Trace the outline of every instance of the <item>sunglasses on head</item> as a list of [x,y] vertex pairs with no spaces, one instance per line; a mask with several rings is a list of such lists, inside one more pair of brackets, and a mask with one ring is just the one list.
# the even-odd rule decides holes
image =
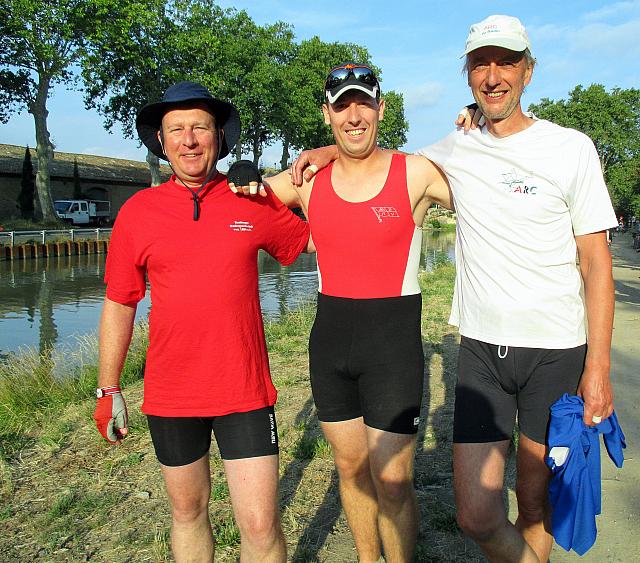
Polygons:
[[325,83],[325,90],[332,90],[347,81],[352,76],[359,82],[370,87],[378,86],[378,81],[372,69],[363,65],[347,64],[335,68],[330,71]]

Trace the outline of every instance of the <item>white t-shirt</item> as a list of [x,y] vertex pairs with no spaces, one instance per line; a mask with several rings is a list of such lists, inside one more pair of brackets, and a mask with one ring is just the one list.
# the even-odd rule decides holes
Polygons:
[[572,348],[585,343],[584,305],[580,295],[581,279],[576,262],[575,236],[596,232],[615,226],[617,222],[602,174],[600,162],[592,141],[582,133],[542,120],[538,120],[525,130],[504,138],[494,137],[484,129],[469,132],[455,131],[439,142],[418,151],[439,166],[446,174],[453,193],[457,215],[456,263],[457,271],[450,323],[458,326],[461,335],[488,343],[521,347],[556,349]]

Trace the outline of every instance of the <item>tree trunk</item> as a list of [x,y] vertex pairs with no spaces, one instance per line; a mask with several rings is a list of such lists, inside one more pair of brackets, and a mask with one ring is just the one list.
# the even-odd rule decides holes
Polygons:
[[149,150],[147,152],[146,160],[148,164],[151,177],[151,186],[156,186],[161,184],[162,182],[160,171],[160,167],[159,158]]
[[283,146],[282,155],[280,163],[280,171],[284,170],[288,167],[290,155],[289,150],[289,146],[290,146],[288,137],[283,138]]
[[36,176],[36,189],[38,196],[39,205],[43,220],[52,222],[57,220],[57,216],[54,210],[50,184],[50,165],[53,159],[53,149],[47,127],[48,111],[46,105],[50,84],[50,78],[40,76],[35,100],[30,105],[29,111],[34,116],[36,139],[36,157],[38,164],[38,168]]
[[252,143],[253,161],[254,165],[259,166],[260,156],[261,158],[262,153],[259,133],[256,133],[252,139]]
[[238,161],[242,159],[242,144],[240,140],[238,140],[234,149],[235,151],[236,161]]

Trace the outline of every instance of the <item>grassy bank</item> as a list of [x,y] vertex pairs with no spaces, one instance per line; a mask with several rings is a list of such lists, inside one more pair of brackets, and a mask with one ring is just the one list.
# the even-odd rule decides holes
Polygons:
[[61,220],[45,221],[34,221],[18,218],[12,218],[8,219],[0,220],[0,225],[4,231],[24,231],[45,230],[68,229],[69,225]]
[[[44,559],[51,561],[169,561],[169,516],[166,496],[144,418],[139,411],[142,394],[140,378],[144,361],[145,327],[137,328],[133,349],[127,362],[125,395],[129,406],[131,434],[120,447],[111,447],[99,438],[91,419],[94,403],[91,398],[95,382],[95,341],[87,340],[82,360],[64,374],[52,367],[53,358],[18,356],[0,368],[0,430],[4,454],[1,476],[0,518],[5,533],[0,537],[0,561]],[[320,433],[308,382],[307,339],[314,315],[313,306],[305,306],[278,321],[265,324],[274,382],[279,391],[277,410],[281,457],[281,512],[291,561],[356,561],[353,542],[339,504],[337,481],[329,446]],[[417,448],[415,481],[422,514],[417,561],[473,561],[477,555],[467,547],[455,525],[451,487],[450,429],[453,400],[453,376],[457,343],[454,331],[446,324],[454,275],[452,264],[440,264],[434,272],[420,276],[424,294],[422,331],[427,366],[424,404]],[[239,534],[233,521],[222,463],[214,445],[211,457],[212,493],[210,513],[218,545],[216,561],[237,561]]]

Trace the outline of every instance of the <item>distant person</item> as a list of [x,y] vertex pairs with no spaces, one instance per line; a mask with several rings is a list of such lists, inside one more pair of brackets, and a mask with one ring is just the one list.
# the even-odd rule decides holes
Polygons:
[[633,247],[636,251],[640,251],[640,222],[635,221],[632,229],[633,243]]
[[120,376],[131,338],[137,303],[144,297],[147,277],[151,286],[150,341],[145,366],[143,411],[147,416],[151,435],[162,471],[172,509],[172,549],[175,561],[213,561],[214,545],[208,510],[210,487],[209,448],[213,429],[223,461],[234,514],[241,536],[241,561],[284,563],[287,551],[278,515],[278,440],[274,408],[277,393],[271,381],[258,294],[257,255],[262,248],[284,264],[291,264],[308,243],[309,228],[269,193],[257,204],[233,194],[227,187],[226,177],[216,170],[217,161],[229,153],[240,137],[240,120],[235,106],[212,97],[206,88],[193,82],[181,82],[168,88],[162,101],[146,105],[138,113],[136,125],[141,141],[157,156],[168,160],[175,174],[164,184],[135,193],[120,210],[112,234],[106,266],[106,296],[100,326],[100,363],[95,420],[100,431],[109,442],[119,442],[128,434],[126,405],[120,387]]
[[[584,422],[593,426],[613,413],[613,401],[609,370],[614,298],[611,262],[605,232],[617,224],[603,177],[599,159],[592,141],[583,134],[525,114],[521,107],[521,96],[532,77],[535,61],[526,31],[517,17],[492,16],[470,28],[464,55],[468,85],[486,120],[486,128],[467,133],[461,129],[419,152],[443,169],[449,181],[457,214],[456,279],[450,322],[458,326],[461,335],[454,421],[454,480],[458,523],[475,540],[490,561],[547,562],[552,546],[548,492],[550,473],[545,461],[549,406],[565,393],[578,394],[585,400]],[[519,431],[516,490],[519,512],[515,526],[507,520],[503,498],[504,468],[517,415]],[[325,166],[332,149],[302,153],[294,168],[294,179],[305,165]],[[581,281],[584,285],[584,303],[580,295]],[[589,331],[585,331],[585,308]],[[576,267],[576,250],[581,264]]]

